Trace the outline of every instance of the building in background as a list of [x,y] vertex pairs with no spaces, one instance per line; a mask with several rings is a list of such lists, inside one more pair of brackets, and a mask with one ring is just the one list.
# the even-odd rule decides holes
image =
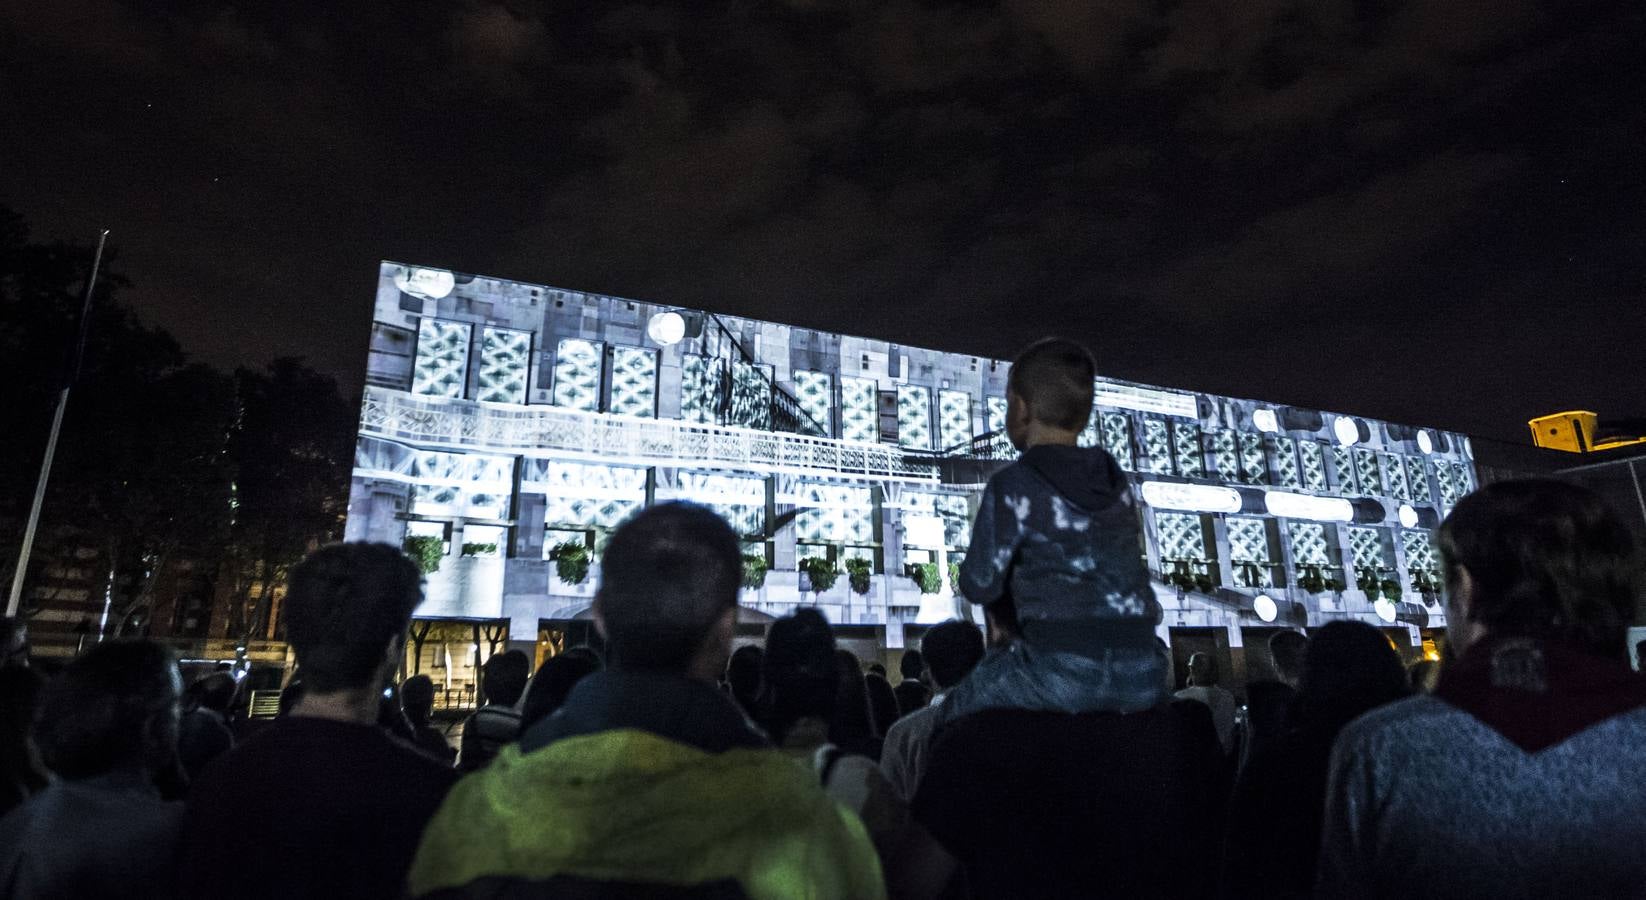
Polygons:
[[[711,505],[743,536],[746,555],[745,609],[755,621],[813,604],[866,648],[901,646],[906,632],[965,609],[950,593],[951,569],[964,555],[974,500],[988,474],[1012,452],[1001,438],[1008,362],[632,300],[384,262],[381,266],[346,536],[407,546],[429,573],[409,666],[444,677],[451,690],[468,690],[477,661],[506,642],[555,646],[586,621],[605,539],[621,521],[647,504],[678,499]],[[1141,503],[1147,558],[1170,629],[1199,629],[1223,647],[1241,647],[1243,631],[1359,617],[1418,645],[1420,629],[1443,626],[1432,528],[1476,480],[1469,440],[1460,435],[1290,407],[1100,379],[1084,443],[1105,445],[1133,478]]]

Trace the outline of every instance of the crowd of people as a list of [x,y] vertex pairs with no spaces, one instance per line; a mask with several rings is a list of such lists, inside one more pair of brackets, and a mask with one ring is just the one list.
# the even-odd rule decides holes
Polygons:
[[169,651],[143,639],[101,642],[46,681],[8,630],[0,676],[0,892],[9,897],[845,898],[910,897],[1635,897],[1646,895],[1646,680],[1630,667],[1626,636],[1642,601],[1642,552],[1627,525],[1586,489],[1541,479],[1491,484],[1459,502],[1438,531],[1447,582],[1448,652],[1438,673],[1411,674],[1384,633],[1354,620],[1276,634],[1267,644],[1273,675],[1230,690],[1211,655],[1193,655],[1181,690],[1138,551],[1137,515],[1124,478],[1104,451],[1074,446],[1091,404],[1091,357],[1075,344],[1048,340],[1025,351],[1011,371],[1007,430],[1023,455],[988,484],[959,583],[987,624],[958,619],[933,626],[900,661],[898,684],[850,653],[818,610],[803,607],[769,625],[763,642],[735,646],[742,549],[731,527],[707,508],[675,502],[644,509],[616,531],[605,550],[593,611],[603,649],[572,648],[531,669],[518,650],[495,654],[482,670],[483,705],[466,720],[456,749],[432,723],[433,683],[419,675],[394,684],[422,583],[416,566],[390,545],[341,544],[319,549],[291,573],[284,610],[300,683],[287,690],[282,715],[242,740],[227,723],[237,684],[218,672],[185,687]]

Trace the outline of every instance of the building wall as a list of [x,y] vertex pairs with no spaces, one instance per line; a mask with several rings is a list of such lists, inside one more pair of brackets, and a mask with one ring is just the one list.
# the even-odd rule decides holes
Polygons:
[[[814,602],[837,624],[890,626],[941,620],[964,610],[947,589],[923,595],[904,569],[909,561],[953,562],[964,552],[978,484],[946,480],[933,455],[1000,427],[1007,362],[599,295],[384,263],[380,275],[347,536],[398,543],[418,535],[440,540],[444,552],[420,617],[509,620],[511,640],[535,640],[539,620],[570,618],[587,610],[599,569],[580,585],[565,584],[547,554],[560,542],[582,543],[596,559],[611,528],[643,505],[681,496],[713,503],[746,532],[746,550],[769,563],[764,585],[745,592],[744,604],[772,616]],[[1250,401],[1099,379],[1093,421],[1082,441],[1110,447],[1139,489],[1149,562],[1170,626],[1229,628],[1237,645],[1239,625],[1319,623],[1337,616],[1430,627],[1443,623],[1439,606],[1422,595],[1435,566],[1428,532],[1476,479],[1469,442],[1459,435]],[[873,572],[867,594],[853,592],[844,573],[829,591],[806,591],[797,564],[807,556],[869,559]],[[680,315],[686,337],[662,344],[647,334],[656,316]],[[801,409],[820,434],[773,430],[786,405]],[[934,515],[943,521],[941,545],[915,546],[927,538],[910,521]],[[864,379],[873,390],[848,414],[846,379]],[[1304,590],[1314,574],[1343,583],[1334,590]],[[1360,582],[1401,603],[1377,607]],[[800,515],[771,532],[769,524],[796,508]]]

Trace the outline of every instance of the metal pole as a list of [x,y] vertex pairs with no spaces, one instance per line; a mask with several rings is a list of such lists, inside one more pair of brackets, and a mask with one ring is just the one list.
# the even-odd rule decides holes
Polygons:
[[12,619],[19,614],[23,587],[63,420],[70,390],[80,371],[89,328],[92,299],[109,230],[104,228],[100,234],[93,266],[86,285],[76,342],[62,390],[59,394],[48,440],[8,599],[6,615]]

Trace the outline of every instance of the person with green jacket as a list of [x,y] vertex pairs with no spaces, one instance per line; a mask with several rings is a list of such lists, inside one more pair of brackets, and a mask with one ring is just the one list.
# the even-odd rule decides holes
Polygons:
[[699,505],[669,503],[647,509],[617,531],[606,550],[594,618],[608,645],[609,667],[582,680],[555,714],[532,727],[487,768],[461,781],[429,824],[408,878],[412,896],[427,898],[616,895],[773,898],[882,898],[886,891],[875,851],[861,820],[826,796],[813,773],[770,746],[715,684],[730,654],[742,564],[737,537],[721,518]]

